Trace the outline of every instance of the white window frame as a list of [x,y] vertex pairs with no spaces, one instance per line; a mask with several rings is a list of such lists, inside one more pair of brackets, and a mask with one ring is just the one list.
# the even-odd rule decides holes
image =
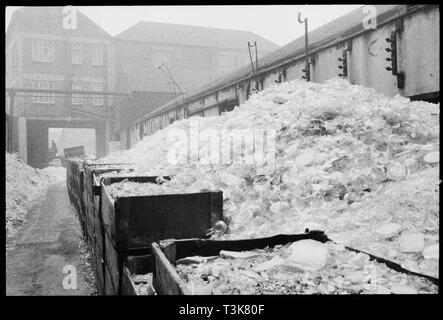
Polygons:
[[[54,104],[55,102],[55,93],[33,93],[33,103],[36,104]],[[50,81],[32,80],[32,85],[33,89],[54,89],[55,83],[54,81]]]
[[102,45],[95,45],[93,46],[92,55],[92,65],[97,66],[103,66],[104,64],[104,46]]
[[74,64],[82,64],[83,62],[83,45],[80,43],[73,42],[72,44],[71,42],[71,63]]
[[[83,105],[83,95],[81,94],[72,94],[71,99],[71,104],[74,105]],[[72,83],[71,88],[73,90],[83,90],[83,85],[80,83]]]
[[32,39],[32,60],[38,62],[45,62],[50,63],[54,62],[54,40],[53,40]]
[[[93,95],[92,100],[93,105],[96,106],[103,106],[104,104],[104,96],[102,95]],[[99,91],[97,92],[103,91],[103,83],[92,83],[92,90],[95,91]]]

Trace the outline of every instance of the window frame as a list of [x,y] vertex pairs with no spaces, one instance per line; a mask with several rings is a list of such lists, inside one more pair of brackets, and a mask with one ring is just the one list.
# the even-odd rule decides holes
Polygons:
[[[92,65],[95,66],[103,66],[104,64],[104,46],[102,45],[93,45],[92,54]],[[98,54],[99,53],[101,54]]]
[[[32,60],[35,62],[53,63],[55,59],[55,44],[54,40],[42,39],[32,39]],[[47,50],[46,54],[45,50]]]
[[[55,93],[45,93],[41,94],[37,93],[33,93],[32,98],[32,99],[33,104],[55,104]],[[32,80],[32,88],[35,89],[54,89],[55,85],[55,81],[43,80]],[[43,86],[42,85],[42,84],[48,84]]]
[[[83,105],[83,95],[81,94],[72,94],[71,97],[71,104],[74,105]],[[83,90],[83,84],[81,83],[72,83],[71,86],[71,90]]]

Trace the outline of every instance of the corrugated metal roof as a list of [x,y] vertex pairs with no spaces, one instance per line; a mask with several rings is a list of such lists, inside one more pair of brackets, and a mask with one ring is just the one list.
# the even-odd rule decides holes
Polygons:
[[[365,31],[362,24],[363,20],[366,15],[361,8],[355,10],[326,24],[310,32],[309,33],[309,45],[310,51],[323,45],[344,39],[356,33]],[[218,79],[201,88],[190,93],[155,110],[141,119],[141,121],[154,115],[159,114],[175,107],[207,95],[226,86],[231,85],[241,80],[252,76],[251,68],[247,66]],[[300,57],[304,55],[304,36],[301,36],[288,44],[266,55],[259,60],[259,72],[261,72],[285,62]],[[379,24],[389,19],[406,11],[406,5],[375,5],[377,16],[377,23]]]
[[278,48],[279,46],[264,38],[258,35],[248,31],[243,31],[205,27],[164,23],[150,22],[142,21],[115,36],[116,39],[144,41],[163,43],[168,43],[176,45],[185,45],[211,47],[229,49],[244,49],[248,41],[257,41],[258,48],[262,51],[269,52]]

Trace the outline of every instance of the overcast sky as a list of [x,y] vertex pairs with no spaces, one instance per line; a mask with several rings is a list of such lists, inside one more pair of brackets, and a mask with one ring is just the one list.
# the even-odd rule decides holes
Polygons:
[[[309,21],[309,29],[312,30],[363,5],[252,5],[250,6],[100,6],[81,6],[77,8],[113,36],[121,32],[140,21],[148,21],[181,24],[251,31],[279,45],[284,45],[304,34],[304,26],[297,21],[297,16],[300,11]],[[13,12],[19,7],[6,7],[6,26],[7,28]]]

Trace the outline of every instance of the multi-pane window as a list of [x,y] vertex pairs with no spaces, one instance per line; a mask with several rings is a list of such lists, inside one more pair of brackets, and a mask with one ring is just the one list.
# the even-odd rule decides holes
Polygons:
[[44,62],[54,62],[54,41],[52,40],[43,40],[33,39],[32,42],[32,57],[33,61]]
[[[83,101],[82,100],[82,95],[80,94],[72,94],[72,100],[71,98],[72,105],[82,105]],[[82,90],[82,88],[83,88],[81,83],[73,83],[72,86],[72,90]]]
[[[100,106],[104,104],[104,102],[103,95],[94,95],[92,99],[93,105]],[[95,91],[103,91],[103,84],[101,83],[93,83],[92,86],[92,90]]]
[[83,62],[83,47],[81,43],[72,43],[71,46],[71,60],[72,64],[82,64]]
[[92,55],[92,64],[96,66],[102,66],[103,64],[104,59],[103,58],[104,54],[103,53],[104,49],[102,45],[95,45],[93,46]]
[[[54,104],[55,97],[55,93],[42,93],[37,92],[33,93],[33,103],[42,104]],[[54,89],[55,83],[56,82],[50,81],[40,81],[34,80],[33,79],[32,84],[33,89],[38,89],[36,90],[45,89]]]

